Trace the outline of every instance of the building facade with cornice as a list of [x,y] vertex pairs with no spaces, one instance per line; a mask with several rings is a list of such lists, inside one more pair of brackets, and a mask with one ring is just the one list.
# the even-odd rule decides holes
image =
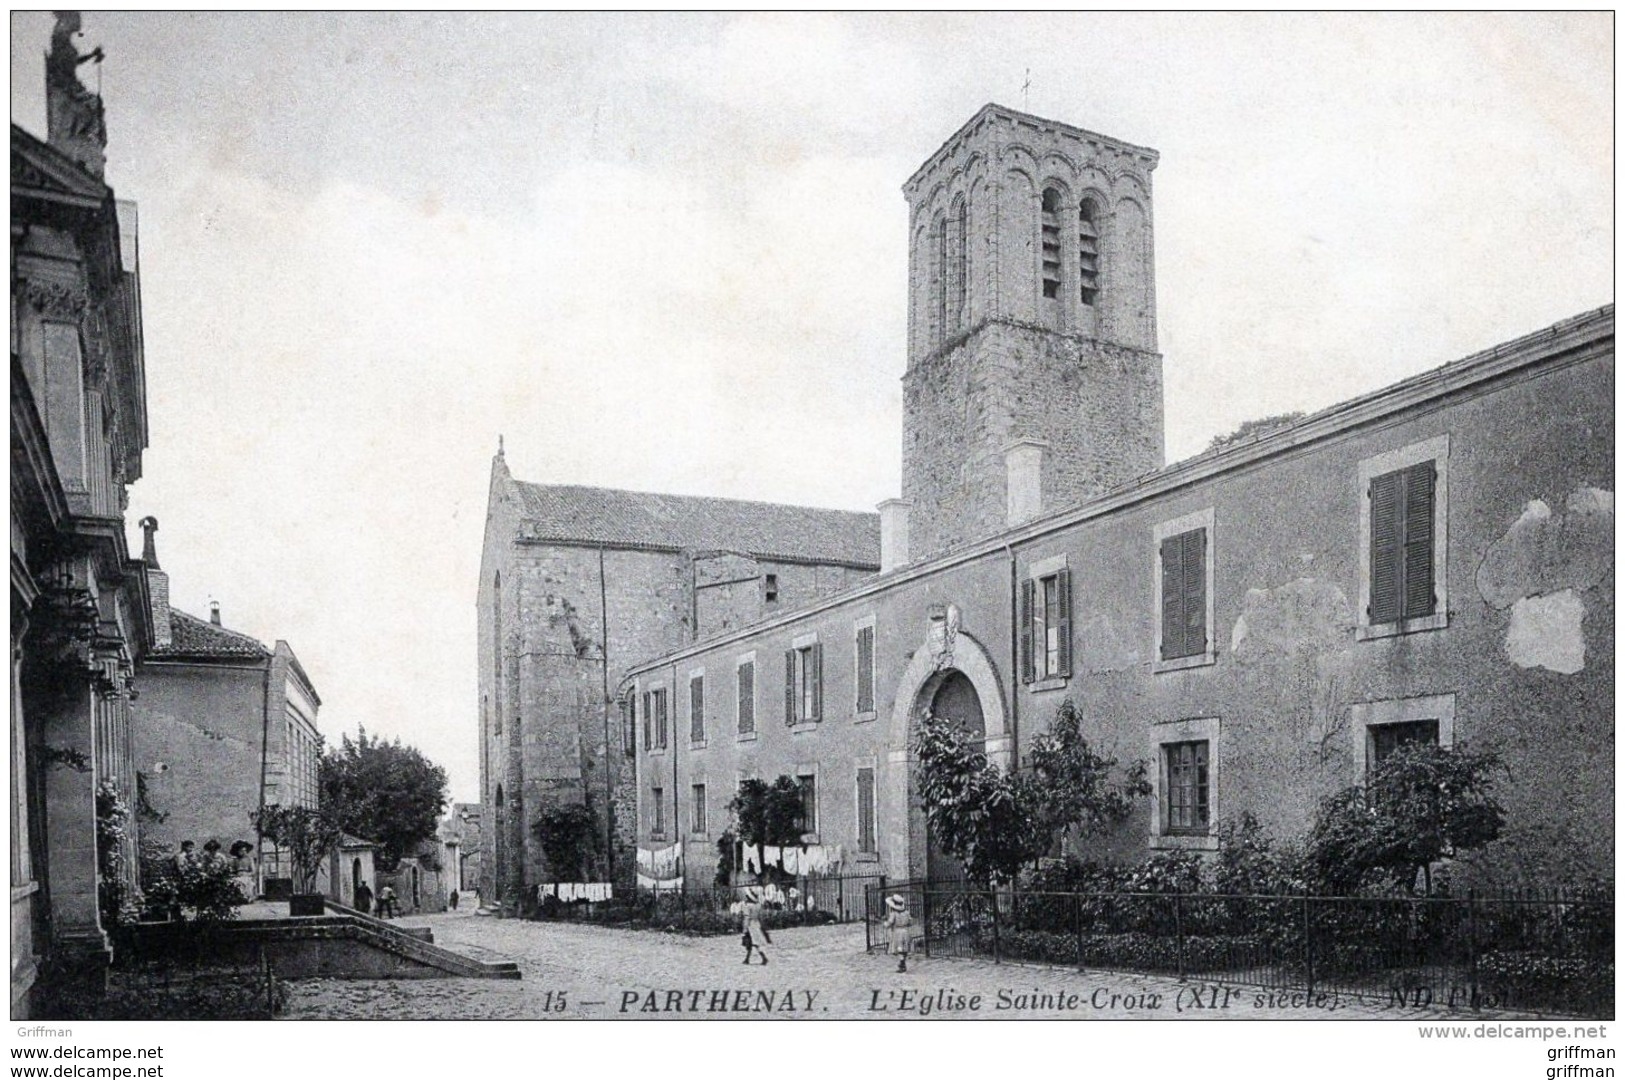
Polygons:
[[1614,876],[1614,311],[1609,305],[1323,411],[1255,432],[1180,463],[1164,464],[1152,248],[1152,150],[990,104],[967,123],[904,186],[910,217],[908,370],[904,376],[903,497],[881,505],[881,574],[640,661],[608,658],[636,745],[637,842],[645,860],[708,886],[739,781],[791,776],[804,792],[806,860],[829,872],[884,872],[896,880],[954,872],[927,837],[909,741],[923,715],[947,715],[979,735],[992,762],[1018,769],[1064,700],[1074,703],[1092,747],[1122,763],[1145,761],[1154,790],[1128,822],[1092,844],[1088,856],[1133,861],[1158,850],[1216,852],[1226,828],[1249,815],[1280,840],[1302,837],[1320,798],[1353,783],[1390,749],[1416,739],[1498,752],[1511,770],[1497,792],[1508,813],[1504,838],[1456,867],[1469,880],[1524,884]]
[[132,679],[148,638],[148,602],[139,562],[130,558],[125,539],[126,488],[139,477],[148,441],[135,206],[116,199],[103,174],[105,139],[101,101],[78,80],[77,16],[61,13],[47,63],[48,137],[43,141],[14,125],[11,130],[11,871],[11,1015],[15,1020],[34,1014],[41,969],[50,966],[62,980],[99,980],[110,959],[105,909],[135,885],[136,854],[133,830],[112,850],[98,852],[97,805],[135,807],[137,792],[131,733]]

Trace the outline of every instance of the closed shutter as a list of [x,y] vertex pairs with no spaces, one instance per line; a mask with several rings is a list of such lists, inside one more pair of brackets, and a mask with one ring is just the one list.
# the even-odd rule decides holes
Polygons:
[[795,725],[797,718],[795,667],[796,663],[796,657],[794,648],[785,651],[785,721],[787,725]]
[[738,719],[738,730],[741,735],[755,732],[754,715],[754,662],[739,664],[738,671],[737,705]]
[[874,627],[863,627],[857,633],[857,693],[856,710],[861,713],[875,712],[873,679],[874,671]]
[[1402,553],[1401,516],[1403,512],[1401,473],[1396,472],[1374,477],[1370,485],[1370,600],[1367,615],[1371,625],[1397,621],[1401,616],[1401,559]]
[[1030,578],[1021,582],[1021,593],[1018,630],[1021,676],[1023,683],[1035,682],[1033,615],[1034,607],[1035,584]]
[[652,749],[654,745],[652,735],[652,714],[650,694],[646,692],[642,695],[643,731],[643,745],[646,750]]
[[1205,652],[1207,645],[1205,559],[1206,529],[1197,529],[1183,534],[1182,557],[1184,620],[1184,655],[1195,655]]
[[1167,660],[1185,655],[1183,557],[1181,536],[1163,539],[1160,554],[1161,566],[1162,610],[1160,614],[1162,626],[1161,658]]
[[1412,618],[1432,614],[1435,606],[1433,574],[1435,469],[1433,462],[1427,461],[1404,471],[1403,603],[1402,618]]
[[1049,674],[1066,677],[1070,676],[1072,663],[1070,574],[1066,568],[1058,572],[1056,580],[1058,627],[1058,670]]
[[875,805],[874,772],[873,768],[860,768],[857,773],[858,823],[859,850],[866,854],[875,852]]
[[812,687],[812,707],[809,719],[816,721],[820,721],[822,717],[822,642],[813,645],[806,655],[810,669],[807,676],[811,681]]
[[702,676],[691,680],[691,742],[701,742],[705,740],[704,700],[704,680]]

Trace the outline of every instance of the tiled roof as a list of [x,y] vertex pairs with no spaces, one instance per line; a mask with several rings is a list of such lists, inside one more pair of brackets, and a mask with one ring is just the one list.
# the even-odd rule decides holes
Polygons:
[[246,635],[225,629],[210,622],[190,615],[175,608],[170,608],[171,643],[168,647],[154,649],[149,655],[155,658],[193,657],[262,659],[270,656],[270,650],[260,642]]
[[755,556],[879,568],[879,515],[875,514],[715,498],[644,493],[598,488],[517,482],[526,538],[614,546],[743,552]]

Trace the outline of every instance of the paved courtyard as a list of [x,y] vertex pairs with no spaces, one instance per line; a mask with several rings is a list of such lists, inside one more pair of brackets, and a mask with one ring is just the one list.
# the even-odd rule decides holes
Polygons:
[[1251,987],[1182,983],[1174,979],[962,959],[917,958],[903,975],[886,956],[864,954],[862,924],[775,931],[769,965],[744,967],[737,935],[705,938],[573,924],[501,920],[462,913],[404,918],[401,926],[432,926],[437,944],[480,959],[516,961],[524,977],[518,981],[451,979],[375,981],[309,980],[294,983],[287,1017],[325,1019],[756,1018],[1212,1019],[1407,1019],[1475,1015],[1456,1010],[1387,1008],[1349,1000],[1270,1000],[1269,992]]

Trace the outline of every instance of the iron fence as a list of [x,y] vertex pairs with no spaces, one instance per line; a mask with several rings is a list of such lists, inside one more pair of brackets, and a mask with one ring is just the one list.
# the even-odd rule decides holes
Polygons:
[[866,941],[870,950],[886,944],[884,896],[903,894],[911,912],[916,949],[932,956],[972,956],[1141,973],[1377,1000],[1393,1005],[1555,1012],[1587,1017],[1613,1014],[1614,901],[1611,892],[1587,889],[1524,890],[1451,897],[1362,897],[1172,893],[1062,893],[980,889],[936,882],[910,882],[869,889]]

